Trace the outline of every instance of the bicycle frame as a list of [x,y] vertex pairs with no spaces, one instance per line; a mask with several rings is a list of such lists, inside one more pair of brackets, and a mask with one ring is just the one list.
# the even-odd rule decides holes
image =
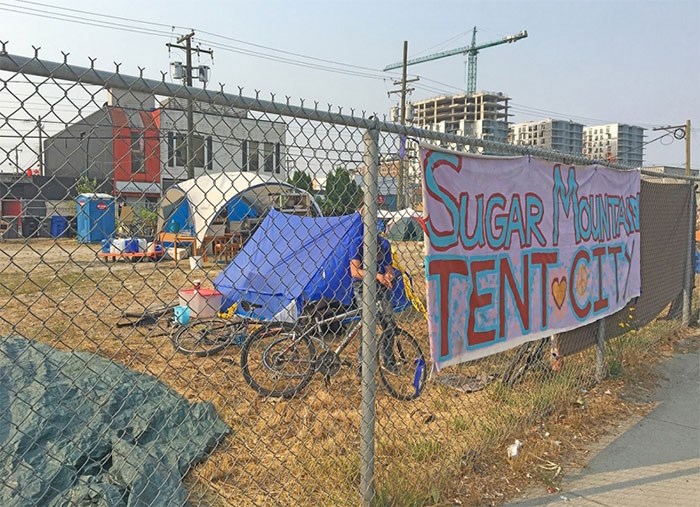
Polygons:
[[311,325],[305,328],[302,328],[302,332],[285,348],[283,352],[287,352],[299,342],[303,338],[308,337],[315,342],[321,343],[323,350],[331,350],[323,340],[313,334],[321,334],[321,326],[335,322],[340,322],[350,319],[354,321],[350,328],[344,334],[344,338],[334,351],[335,354],[339,356],[349,344],[357,335],[361,328],[361,321],[356,318],[361,316],[361,309],[355,309],[331,317],[316,321]]

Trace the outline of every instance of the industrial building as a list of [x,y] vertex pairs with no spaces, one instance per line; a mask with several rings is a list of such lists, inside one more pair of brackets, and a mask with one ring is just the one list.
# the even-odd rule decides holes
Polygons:
[[[195,102],[193,106],[193,118],[194,132],[192,138],[194,156],[193,161],[195,177],[208,172],[239,171],[258,172],[286,180],[285,147],[285,138],[287,127],[285,123],[259,119],[248,118],[244,110],[204,103]],[[163,189],[167,189],[173,183],[187,178],[186,163],[186,136],[188,129],[186,101],[172,98],[163,102],[153,113],[161,135],[160,151],[162,155],[161,174]]]
[[[157,105],[154,96],[126,90],[109,89],[107,102],[95,112],[77,120],[44,142],[44,172],[46,176],[77,178],[84,176],[110,186],[109,193],[119,198],[120,202],[132,205],[155,203],[163,191],[176,182],[187,178],[185,163],[187,155],[186,142],[188,127],[186,104],[175,99]],[[194,176],[208,172],[239,171],[261,172],[286,180],[284,159],[286,155],[284,143],[287,128],[284,123],[248,118],[246,112],[195,102],[193,106],[193,132],[192,139]]]
[[107,184],[110,193],[128,202],[156,202],[160,195],[160,135],[152,113],[155,108],[155,98],[151,95],[116,89],[108,89],[106,103],[98,110],[73,122],[64,129],[45,140],[43,152],[45,176],[52,177],[79,178],[83,176],[96,180],[102,188]]
[[583,153],[586,157],[597,160],[603,160],[639,166],[643,165],[644,151],[644,128],[625,124],[614,123],[612,124],[591,126],[583,128]]
[[534,121],[512,124],[509,128],[509,143],[517,145],[525,145],[575,155],[581,155],[583,146],[583,135],[584,125],[572,121],[547,119],[540,121]]

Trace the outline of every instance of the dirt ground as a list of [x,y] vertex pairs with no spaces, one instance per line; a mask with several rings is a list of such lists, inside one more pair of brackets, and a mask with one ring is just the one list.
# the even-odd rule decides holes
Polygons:
[[[96,258],[97,245],[79,245],[73,240],[0,241],[0,335],[19,334],[63,349],[93,351],[138,371],[151,374],[193,402],[211,402],[234,432],[208,459],[188,474],[192,505],[355,505],[359,504],[360,385],[353,368],[343,368],[327,387],[319,377],[298,397],[288,401],[261,398],[246,385],[240,372],[238,347],[205,359],[174,352],[165,321],[150,327],[116,327],[122,313],[175,302],[178,290],[202,279],[206,287],[223,266],[208,262],[204,270],[190,271],[188,261],[151,263],[105,263]],[[376,480],[378,505],[487,505],[500,503],[532,482],[556,485],[556,460],[586,440],[599,436],[597,421],[610,421],[629,414],[630,407],[619,400],[627,378],[620,374],[598,386],[593,385],[595,358],[590,350],[571,358],[556,376],[546,370],[534,370],[515,389],[504,388],[497,379],[512,356],[511,352],[451,369],[448,373],[481,385],[472,393],[432,381],[419,399],[400,403],[379,390],[376,411]],[[670,336],[674,330],[666,324],[627,340],[617,340],[610,353],[625,365],[624,374],[636,374],[661,336]],[[399,244],[396,256],[415,278],[417,294],[424,294],[421,244]],[[426,323],[416,311],[401,315],[401,325],[418,339],[424,352],[428,352]],[[506,447],[515,437],[524,442],[528,457],[515,461],[507,459]]]

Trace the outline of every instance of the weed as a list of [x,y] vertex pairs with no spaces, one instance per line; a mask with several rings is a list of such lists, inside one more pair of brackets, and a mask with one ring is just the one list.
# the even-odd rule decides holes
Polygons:
[[617,378],[621,376],[623,372],[623,366],[621,358],[615,355],[608,356],[607,365],[608,375],[612,378]]
[[467,431],[470,427],[468,423],[462,416],[458,415],[454,417],[453,422],[454,429],[458,432],[463,432]]
[[442,447],[441,442],[433,439],[423,439],[410,442],[408,446],[410,457],[417,462],[421,463],[430,461],[432,459],[438,456]]

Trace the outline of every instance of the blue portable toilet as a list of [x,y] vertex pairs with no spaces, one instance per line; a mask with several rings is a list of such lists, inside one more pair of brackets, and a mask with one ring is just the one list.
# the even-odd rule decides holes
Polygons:
[[76,200],[78,205],[77,222],[77,236],[78,242],[85,243],[98,243],[110,237],[114,234],[116,227],[116,201],[114,197],[107,194],[93,193],[79,194]]

